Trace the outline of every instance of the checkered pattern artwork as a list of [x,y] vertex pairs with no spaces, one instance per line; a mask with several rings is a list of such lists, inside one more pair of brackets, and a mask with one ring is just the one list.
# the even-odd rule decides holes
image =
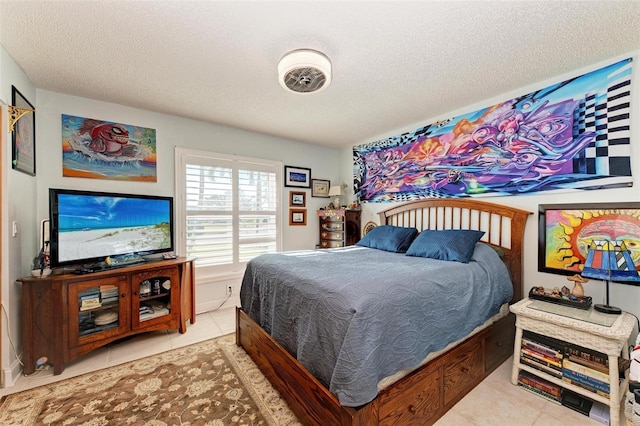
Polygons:
[[630,101],[632,59],[629,58],[591,72],[499,104],[423,127],[414,131],[353,147],[355,195],[364,202],[407,201],[425,198],[512,195],[543,191],[559,191],[624,186],[631,186]]

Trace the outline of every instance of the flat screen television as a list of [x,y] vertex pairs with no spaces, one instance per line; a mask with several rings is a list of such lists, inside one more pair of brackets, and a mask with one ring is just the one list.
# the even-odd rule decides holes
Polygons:
[[143,256],[174,251],[173,224],[173,197],[60,189],[51,188],[49,192],[50,242],[50,257],[51,267],[88,265],[103,261],[108,257],[134,255]]

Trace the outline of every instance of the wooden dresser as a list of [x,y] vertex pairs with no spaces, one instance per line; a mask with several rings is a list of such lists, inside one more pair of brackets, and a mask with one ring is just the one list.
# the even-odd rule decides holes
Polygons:
[[319,219],[319,248],[332,248],[343,247],[353,245],[360,240],[361,233],[360,210],[336,209],[324,209],[317,212]]

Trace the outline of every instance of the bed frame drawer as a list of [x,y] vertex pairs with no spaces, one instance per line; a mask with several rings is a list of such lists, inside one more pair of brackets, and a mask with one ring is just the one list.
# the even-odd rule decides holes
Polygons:
[[444,380],[444,403],[446,405],[455,400],[459,399],[466,394],[484,373],[483,350],[482,346],[473,341],[468,341],[455,349],[448,363],[444,368],[443,376]]
[[485,370],[492,370],[511,356],[513,352],[515,333],[515,315],[509,312],[508,316],[497,322],[495,327],[489,328],[485,343]]
[[383,395],[380,400],[379,417],[379,425],[424,425],[424,419],[430,418],[442,408],[441,385],[441,368],[433,368],[429,372],[401,381],[398,386]]

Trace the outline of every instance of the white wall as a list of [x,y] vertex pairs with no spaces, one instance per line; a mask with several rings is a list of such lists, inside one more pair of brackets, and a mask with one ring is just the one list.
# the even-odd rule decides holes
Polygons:
[[[339,150],[318,146],[237,129],[94,100],[76,97],[38,89],[38,155],[47,159],[39,162],[37,198],[37,216],[39,220],[48,217],[48,188],[54,187],[101,190],[115,192],[149,193],[163,195],[174,195],[174,147],[179,147],[274,160],[287,165],[311,168],[313,178],[331,179],[340,175]],[[141,126],[156,129],[157,153],[157,183],[132,182],[62,177],[61,129],[61,114],[72,115]],[[307,226],[288,226],[288,204],[289,190],[300,190],[296,188],[282,188],[283,218],[283,250],[313,249],[318,242],[318,220],[315,211],[327,203],[327,199],[311,197],[311,192],[307,189]],[[238,303],[239,276],[230,277],[197,276],[196,300],[198,313],[218,307],[226,296],[226,288],[232,284],[234,296],[226,305]]]
[[[361,141],[353,145],[358,145],[416,130],[424,125],[496,104],[550,85],[594,70],[628,57],[633,57],[631,129],[633,187],[624,188],[566,192],[562,193],[542,193],[518,196],[485,198],[486,201],[509,205],[533,212],[526,225],[524,245],[524,295],[533,287],[541,285],[547,288],[567,286],[572,289],[573,284],[560,275],[538,272],[537,268],[538,256],[538,204],[609,202],[625,202],[640,201],[640,123],[637,118],[640,114],[640,65],[637,51],[629,54],[611,58],[583,69],[575,70],[546,81],[536,83],[462,108],[436,117],[428,118],[419,123],[381,135],[373,139]],[[612,283],[610,287],[610,303],[640,317],[640,286]],[[362,224],[371,220],[378,223],[377,213],[391,207],[392,203],[363,203],[362,208]],[[602,303],[605,296],[605,285],[600,280],[592,280],[584,285],[586,294],[593,297],[594,303]],[[345,181],[353,181],[352,149],[344,149],[342,153],[342,176]]]
[[[15,85],[36,107],[36,178],[3,167],[2,171],[6,176],[2,204],[7,219],[3,224],[2,299],[8,314],[12,337],[21,353],[20,319],[21,289],[15,279],[30,274],[30,262],[39,250],[39,233],[40,221],[48,217],[48,189],[52,187],[163,195],[174,195],[174,147],[180,147],[275,160],[285,165],[312,168],[312,178],[327,179],[337,184],[340,173],[339,150],[266,135],[105,102],[71,96],[40,89],[35,89],[10,56],[2,49],[0,99],[11,101],[11,84]],[[157,183],[151,183],[62,177],[61,114],[65,114],[135,125],[156,129],[157,153]],[[307,188],[307,226],[288,226],[288,204],[289,190],[304,190],[298,188],[282,188],[283,218],[283,250],[312,249],[318,244],[318,220],[316,210],[327,205],[327,198],[311,198],[311,191]],[[219,306],[225,299],[227,285],[233,285],[235,296],[225,304],[230,305],[238,302],[240,276],[219,279],[197,276],[196,291],[196,311],[201,312]],[[7,330],[2,330],[2,359],[3,386],[11,386],[20,370],[16,357],[10,347]],[[20,233],[16,238],[6,237],[11,221],[19,222]],[[6,158],[11,159],[10,143],[5,152]]]
[[[5,50],[0,49],[0,102],[10,102],[12,83],[36,106],[36,178],[17,172],[3,164],[3,221],[2,298],[10,323],[3,322],[1,363],[4,387],[11,384],[19,369],[8,339],[9,330],[21,351],[20,332],[20,286],[14,280],[29,273],[31,259],[37,254],[39,242],[38,231],[40,220],[47,217],[48,187],[56,187],[170,195],[174,195],[174,146],[283,161],[284,165],[311,167],[313,178],[328,179],[334,184],[344,182],[352,186],[353,174],[352,152],[350,148],[337,150],[231,128],[94,100],[70,96],[44,90],[36,90]],[[62,177],[61,122],[62,113],[153,128],[157,130],[158,183],[124,182]],[[558,194],[545,193],[525,196],[492,198],[491,200],[536,212],[538,204],[546,203],[612,201],[640,201],[637,176],[640,170],[638,119],[632,119],[632,130],[634,187]],[[417,129],[425,124],[491,105],[603,66],[623,58],[621,56],[541,82],[447,113],[401,129],[397,129],[370,140],[354,141],[355,145]],[[537,272],[537,215],[532,215],[526,228],[524,257],[525,293],[534,285],[562,286],[567,284],[566,277]],[[327,199],[313,198],[307,189],[307,227],[289,227],[285,216],[283,241],[285,250],[314,248],[318,241],[318,220],[314,212],[327,203]],[[614,284],[611,289],[611,303],[640,316],[640,287]],[[224,299],[225,289],[230,281],[221,281],[208,285],[199,278],[196,295],[200,311]],[[391,206],[385,203],[363,204],[362,224],[372,220],[377,221],[377,212]],[[632,118],[638,114],[640,92],[637,88],[638,73],[637,52],[633,52],[635,66],[633,79]],[[585,290],[598,303],[604,296],[603,284],[593,280],[585,286]],[[18,221],[20,232],[14,239],[8,232],[11,221]],[[288,188],[282,188],[283,212],[288,209]],[[6,160],[11,159],[11,147],[9,142],[4,152]],[[12,136],[6,132],[8,143]]]
[[[20,346],[21,332],[20,318],[21,310],[21,287],[16,279],[29,273],[31,260],[37,253],[37,237],[35,204],[36,178],[14,170],[10,166],[12,146],[12,136],[4,122],[2,128],[5,145],[3,149],[4,162],[2,166],[2,224],[2,273],[1,280],[2,304],[5,311],[3,315],[1,336],[2,340],[2,351],[0,355],[2,372],[2,385],[12,382],[14,376],[20,372],[20,364],[11,344],[9,337],[18,345],[17,352],[21,352]],[[26,76],[4,49],[0,49],[0,99],[7,104],[12,102],[12,91],[11,86],[15,85],[18,89],[33,105],[36,101],[36,90]],[[14,237],[11,232],[11,222],[17,222],[18,234]]]

